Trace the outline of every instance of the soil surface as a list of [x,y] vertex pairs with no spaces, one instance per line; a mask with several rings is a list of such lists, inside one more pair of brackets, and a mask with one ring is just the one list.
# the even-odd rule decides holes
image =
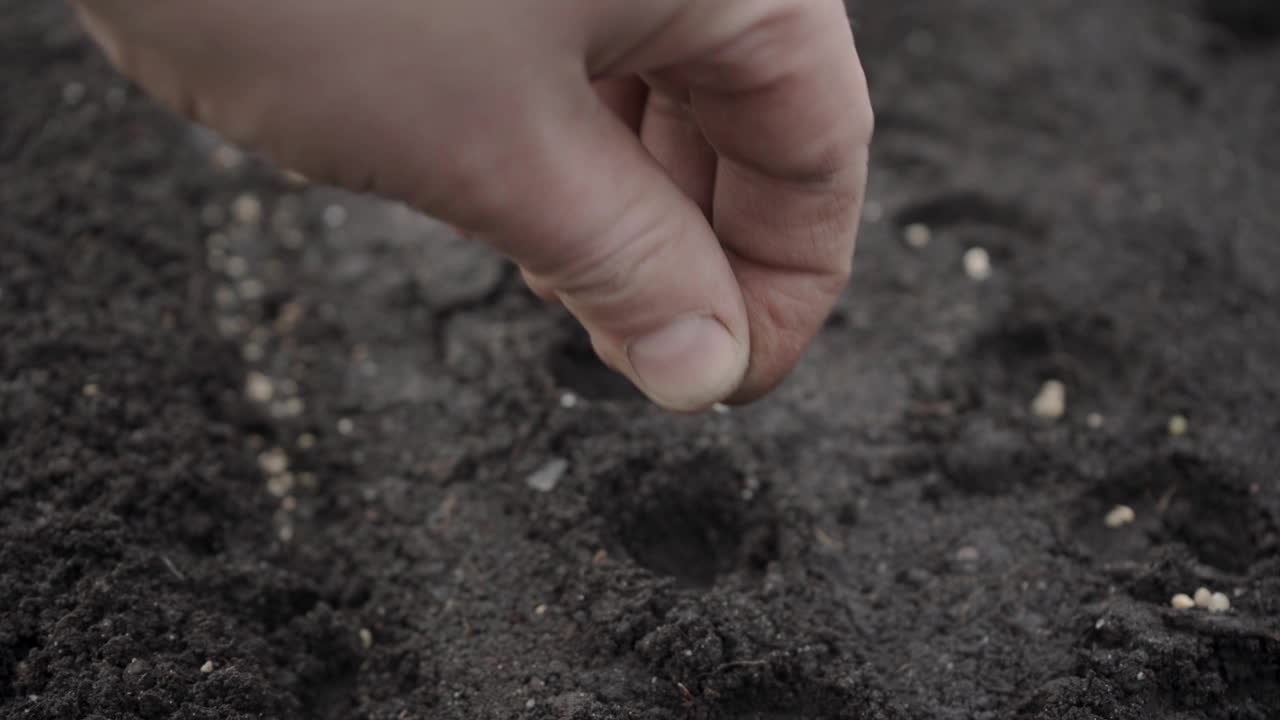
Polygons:
[[[1280,14],[1274,2],[1163,0],[987,0],[858,2],[851,8],[879,114],[871,184],[853,288],[792,380],[756,405],[684,419],[657,412],[596,362],[570,319],[533,299],[503,262],[406,209],[299,183],[166,115],[108,69],[56,2],[0,0],[0,718],[754,719],[881,718],[1277,718],[1280,708]],[[1203,586],[1229,597],[1229,612],[1172,608],[1170,598]],[[1065,412],[1055,420],[1032,412],[1033,399],[1051,378],[1065,385]],[[979,246],[990,258],[990,278],[968,278],[962,257]],[[1103,520],[1118,504],[1133,508],[1133,522],[1111,528]]]

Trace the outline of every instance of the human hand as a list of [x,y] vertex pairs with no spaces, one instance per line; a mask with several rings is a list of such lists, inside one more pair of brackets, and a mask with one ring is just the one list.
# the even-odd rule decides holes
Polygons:
[[515,260],[535,293],[561,302],[588,329],[598,355],[660,405],[678,411],[699,411],[720,400],[744,402],[766,393],[788,373],[821,326],[848,278],[864,186],[873,115],[843,6],[839,0],[617,0],[522,2],[491,0],[372,0],[360,3],[319,0],[77,0],[81,18],[114,63],[172,109],[313,179],[394,198],[462,228]]

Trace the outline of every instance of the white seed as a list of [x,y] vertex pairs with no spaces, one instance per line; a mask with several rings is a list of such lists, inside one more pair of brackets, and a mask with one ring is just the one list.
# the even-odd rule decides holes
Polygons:
[[1184,436],[1188,431],[1188,421],[1186,417],[1180,414],[1177,414],[1170,417],[1168,421],[1168,434],[1175,437]]
[[346,208],[341,205],[333,204],[326,207],[322,214],[322,220],[326,227],[333,229],[339,228],[346,223],[348,215]]
[[963,257],[963,265],[965,273],[969,278],[975,281],[983,281],[989,278],[992,272],[989,253],[983,248],[975,247],[967,250]]
[[1102,427],[1104,423],[1104,418],[1100,413],[1092,412],[1086,416],[1086,425],[1092,429],[1098,429]]
[[577,406],[578,402],[578,398],[573,392],[566,392],[561,395],[559,402],[561,407],[567,409],[571,409]]
[[913,223],[908,225],[904,228],[903,235],[904,240],[908,246],[918,249],[926,247],[931,242],[931,229],[926,225],[922,223]]
[[1202,608],[1208,608],[1212,597],[1212,593],[1207,587],[1201,587],[1196,590],[1193,596],[1196,606]]
[[255,225],[261,220],[262,214],[262,208],[261,201],[254,195],[246,193],[239,196],[233,201],[232,208],[232,214],[238,222],[248,225]]
[[258,459],[259,465],[263,472],[269,475],[280,475],[284,473],[288,470],[289,462],[288,455],[280,448],[276,447],[260,453]]
[[213,672],[215,668],[214,663],[210,660],[206,660],[204,664],[199,669],[201,673],[208,674]]
[[270,401],[274,394],[274,387],[272,381],[265,375],[259,372],[253,371],[247,375],[245,392],[249,399],[255,402],[264,404]]
[[1207,608],[1210,612],[1217,613],[1227,612],[1231,606],[1228,596],[1220,592],[1215,592],[1210,597],[1208,601]]
[[336,428],[340,435],[350,435],[354,430],[354,422],[348,418],[341,418],[337,421]]
[[1052,379],[1045,382],[1031,403],[1031,410],[1039,418],[1054,420],[1061,418],[1064,414],[1066,409],[1065,386],[1061,381]]
[[541,616],[545,615],[548,607],[544,604],[539,604],[534,608],[534,612],[536,616]]
[[562,458],[553,458],[536,471],[526,478],[526,484],[531,488],[540,492],[549,492],[553,490],[568,468],[568,461]]
[[1121,504],[1116,506],[1108,512],[1104,519],[1104,524],[1109,528],[1115,529],[1131,523],[1136,519],[1136,515],[1133,509],[1129,506]]
[[373,637],[371,631],[366,628],[361,628],[358,632],[359,639],[363,648],[367,649],[371,648],[373,641]]
[[1195,603],[1193,599],[1184,593],[1177,593],[1171,599],[1170,604],[1174,609],[1183,610],[1189,609],[1195,607]]

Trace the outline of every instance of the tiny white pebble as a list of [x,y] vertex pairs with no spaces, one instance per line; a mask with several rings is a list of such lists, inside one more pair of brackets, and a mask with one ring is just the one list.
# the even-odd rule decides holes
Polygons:
[[539,604],[534,608],[534,612],[536,616],[541,616],[545,615],[548,607],[544,604]]
[[289,459],[287,455],[281,448],[275,447],[263,452],[259,454],[258,460],[260,468],[268,475],[279,475],[285,473],[288,469],[289,463]]
[[972,546],[967,546],[957,549],[955,556],[958,561],[965,562],[973,562],[978,560],[980,556],[978,549]]
[[965,273],[969,278],[975,281],[983,281],[989,278],[992,272],[989,253],[983,248],[979,247],[972,247],[965,252],[963,258],[963,265]]
[[1145,677],[1145,673],[1141,671],[1137,673],[1136,679],[1140,681],[1142,681]]
[[1168,421],[1168,426],[1167,428],[1169,435],[1176,437],[1185,435],[1188,431],[1188,421],[1185,416],[1178,414],[1170,417]]
[[1189,609],[1195,607],[1195,602],[1191,597],[1184,593],[1177,593],[1171,599],[1170,604],[1174,609],[1183,610]]
[[373,637],[371,631],[367,628],[361,628],[358,632],[359,639],[363,648],[367,649],[371,648],[373,641]]
[[1100,413],[1092,412],[1086,416],[1086,425],[1092,429],[1098,429],[1102,427],[1104,423],[1104,418]]
[[70,106],[78,105],[86,95],[86,89],[85,85],[79,82],[71,82],[64,85],[62,92],[63,101]]
[[1064,415],[1066,408],[1065,386],[1061,381],[1052,379],[1045,382],[1031,403],[1031,410],[1038,417],[1045,419],[1055,420],[1060,418]]
[[1136,519],[1136,515],[1133,509],[1129,506],[1121,504],[1116,506],[1105,515],[1104,524],[1109,528],[1118,528],[1131,523]]
[[564,392],[560,398],[559,403],[562,408],[571,409],[577,406],[578,402],[578,398],[573,392]]
[[716,403],[711,407],[712,411],[718,414],[728,414],[730,411],[730,407],[722,403]]
[[270,401],[274,394],[274,387],[272,381],[265,375],[259,372],[253,371],[247,375],[245,391],[250,400],[259,403],[266,403]]
[[336,423],[337,431],[342,435],[350,435],[354,430],[354,422],[348,418],[340,418]]
[[95,397],[99,394],[99,386],[94,383],[88,383],[82,387],[82,394],[86,397],[90,398]]
[[531,698],[526,701],[525,705],[526,709],[531,709],[535,708],[537,704],[536,700]]
[[540,492],[549,492],[553,490],[568,468],[568,461],[562,458],[552,458],[536,471],[526,478],[526,484],[531,488]]
[[262,214],[262,208],[261,201],[254,195],[246,193],[239,196],[233,201],[232,208],[232,213],[236,220],[242,224],[251,225],[257,224],[261,220]]
[[200,668],[200,672],[206,674],[212,673],[215,668],[214,663],[210,660],[206,660],[204,664]]
[[348,215],[346,208],[341,205],[333,204],[326,207],[322,214],[322,218],[325,225],[332,229],[339,228],[344,225],[347,219]]
[[1207,608],[1211,613],[1220,613],[1228,611],[1231,606],[1228,596],[1220,592],[1214,592],[1210,597],[1208,601]]
[[926,225],[922,223],[913,223],[908,225],[904,228],[903,235],[904,240],[908,246],[918,249],[926,247],[931,242],[931,229]]

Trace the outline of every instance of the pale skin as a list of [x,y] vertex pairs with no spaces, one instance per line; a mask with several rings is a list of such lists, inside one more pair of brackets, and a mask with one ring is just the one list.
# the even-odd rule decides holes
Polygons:
[[820,328],[849,277],[864,187],[873,115],[849,24],[837,0],[438,0],[78,0],[81,19],[115,65],[172,109],[312,179],[403,201],[495,247],[518,264],[535,294],[561,303],[588,329],[599,357],[665,409],[693,413],[718,402],[747,402],[767,393],[789,373]]

